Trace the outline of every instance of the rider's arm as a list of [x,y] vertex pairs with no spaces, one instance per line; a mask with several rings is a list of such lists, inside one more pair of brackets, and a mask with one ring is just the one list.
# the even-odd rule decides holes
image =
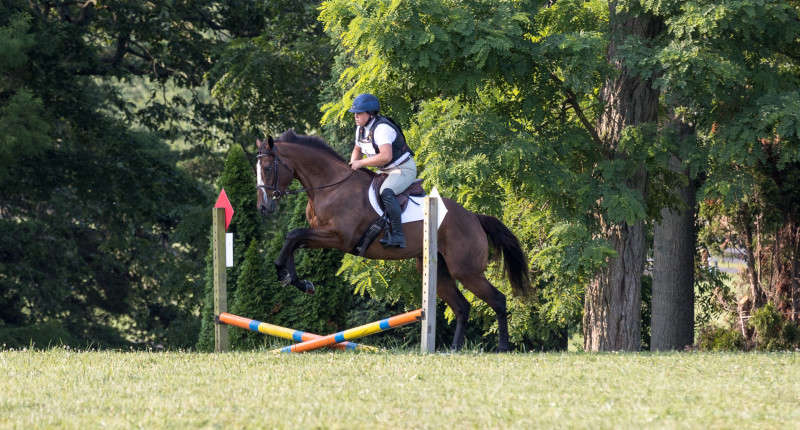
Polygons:
[[380,123],[375,128],[373,138],[375,143],[378,147],[379,153],[372,156],[363,161],[362,166],[380,167],[389,164],[392,160],[392,143],[396,138],[397,135],[394,129],[385,123]]
[[361,161],[361,167],[374,166],[383,166],[391,162],[392,158],[392,144],[383,144],[379,146],[379,153],[373,156],[367,158]]
[[362,154],[361,149],[358,145],[354,145],[354,148],[351,155],[350,163],[352,164],[352,162],[356,160],[360,160],[362,158]]

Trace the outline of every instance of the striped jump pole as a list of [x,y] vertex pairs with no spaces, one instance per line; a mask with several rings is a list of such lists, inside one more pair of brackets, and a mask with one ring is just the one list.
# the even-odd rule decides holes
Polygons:
[[[225,312],[218,315],[215,320],[220,323],[245,329],[285,339],[301,342],[313,340],[324,337],[319,335],[279,326],[247,318]],[[331,345],[329,347],[345,350],[359,350],[378,351],[379,349],[374,347],[345,341]]]
[[346,330],[333,334],[274,350],[275,353],[282,352],[305,352],[331,345],[348,340],[355,339],[398,327],[418,321],[422,318],[423,312],[422,308],[406,313]]

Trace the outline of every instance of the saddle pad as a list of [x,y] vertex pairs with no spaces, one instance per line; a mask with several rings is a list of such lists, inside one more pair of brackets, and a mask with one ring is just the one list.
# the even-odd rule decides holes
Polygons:
[[[409,196],[408,204],[401,216],[401,222],[404,223],[419,221],[423,220],[424,215],[423,210],[424,196]],[[373,209],[379,216],[384,216],[384,211],[380,208],[375,190],[371,187],[369,187],[368,192],[369,201]],[[447,210],[443,202],[435,188],[431,195],[439,197],[438,202],[437,214],[438,216],[438,226],[440,226],[447,212]]]

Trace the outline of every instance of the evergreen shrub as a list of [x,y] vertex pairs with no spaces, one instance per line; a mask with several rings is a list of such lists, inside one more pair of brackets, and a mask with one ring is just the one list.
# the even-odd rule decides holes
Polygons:
[[[240,146],[232,145],[228,152],[222,173],[217,184],[219,189],[224,189],[234,211],[233,217],[229,226],[228,232],[233,233],[234,241],[234,266],[226,269],[227,287],[227,297],[229,305],[235,302],[236,292],[240,272],[244,266],[245,252],[252,241],[260,239],[263,232],[258,212],[255,208],[256,185],[254,172]],[[214,233],[212,225],[208,239],[208,251],[206,257],[206,270],[202,304],[199,327],[200,331],[197,342],[196,348],[201,351],[212,351],[214,347],[214,320],[213,309],[214,305],[213,288],[213,259],[212,238]]]
[[10,327],[8,326],[0,327],[0,350],[5,349],[17,349],[29,347],[43,348],[67,345],[75,347],[80,345],[80,341],[74,336],[60,323],[56,321],[20,327]]
[[755,348],[759,350],[771,351],[792,349],[800,346],[800,330],[796,323],[787,320],[777,309],[771,302],[754,311],[748,323],[750,327],[754,329],[755,333],[754,339],[755,343]]
[[[231,313],[268,323],[298,330],[324,335],[346,329],[347,315],[353,305],[353,295],[349,285],[336,277],[336,271],[342,261],[342,251],[327,249],[300,249],[295,254],[296,271],[301,279],[307,279],[315,284],[316,291],[314,295],[304,294],[292,286],[282,286],[277,278],[274,263],[283,244],[286,232],[295,228],[307,227],[305,216],[306,196],[300,195],[282,199],[282,212],[278,215],[282,221],[275,224],[276,228],[267,240],[263,249],[258,246],[259,241],[251,241],[241,266],[235,297],[229,300]],[[255,349],[286,342],[257,333],[232,328],[231,343],[235,349]]]
[[745,346],[745,341],[744,337],[739,331],[727,328],[713,326],[709,326],[700,330],[698,337],[698,349],[702,351],[735,351],[744,350]]
[[[266,319],[274,307],[274,293],[270,290],[278,283],[274,270],[266,270],[267,266],[260,256],[260,252],[257,240],[252,240],[245,254],[244,261],[241,268],[236,289],[238,293],[230,306],[231,313],[249,318],[267,322],[272,322]],[[267,345],[269,339],[262,334],[233,327],[229,333],[231,344],[234,349],[252,349]]]

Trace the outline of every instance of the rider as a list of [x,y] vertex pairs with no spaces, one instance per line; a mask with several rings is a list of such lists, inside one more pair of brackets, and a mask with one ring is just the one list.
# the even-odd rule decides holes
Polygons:
[[[405,190],[416,178],[417,170],[412,151],[407,145],[401,129],[392,120],[379,115],[380,106],[378,98],[371,94],[359,94],[348,111],[354,113],[356,128],[355,143],[350,162],[352,169],[356,170],[363,167],[377,167],[380,172],[389,175],[380,188],[380,195],[390,221],[390,229],[380,241],[386,247],[397,247],[404,248],[406,244],[401,221],[401,210],[395,195]],[[362,154],[368,157],[362,159]]]

